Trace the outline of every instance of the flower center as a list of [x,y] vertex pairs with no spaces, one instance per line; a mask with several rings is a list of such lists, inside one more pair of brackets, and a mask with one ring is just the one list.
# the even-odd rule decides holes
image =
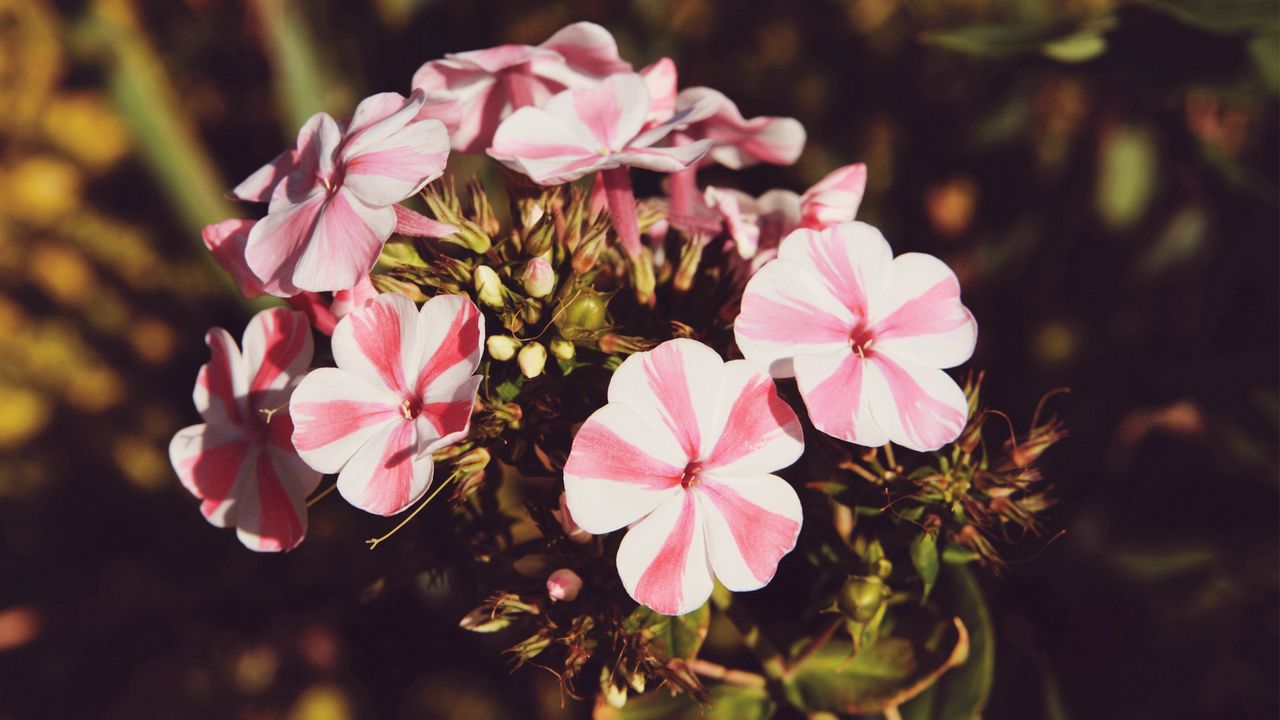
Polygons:
[[698,475],[701,469],[701,463],[696,461],[690,461],[683,470],[681,477],[681,487],[687,490],[696,485],[698,481]]
[[850,346],[853,350],[860,358],[864,358],[870,351],[875,339],[874,335],[871,330],[860,323],[850,334],[849,341]]
[[406,420],[412,420],[418,416],[421,412],[421,403],[416,397],[406,397],[403,401],[400,407],[400,414]]

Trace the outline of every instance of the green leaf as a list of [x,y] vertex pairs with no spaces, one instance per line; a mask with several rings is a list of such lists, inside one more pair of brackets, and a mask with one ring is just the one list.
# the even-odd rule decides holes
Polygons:
[[940,575],[937,589],[934,595],[936,601],[953,611],[970,631],[968,660],[961,666],[941,677],[935,685],[900,708],[903,720],[963,720],[979,717],[985,707],[994,676],[994,639],[988,611],[976,579],[968,567],[948,564]]
[[1040,54],[1061,62],[1081,62],[1093,59],[1104,52],[1107,45],[1104,35],[1114,24],[1114,18],[1104,17],[1079,27],[1063,27],[1059,25],[1027,24],[978,24],[946,31],[926,33],[923,37],[925,43],[949,50],[978,57],[1008,58]]
[[913,540],[910,547],[911,559],[923,582],[922,602],[927,598],[935,583],[939,572],[940,564],[936,537],[926,532],[921,532]]
[[1214,33],[1232,33],[1252,30],[1274,24],[1276,16],[1276,6],[1274,0],[1132,0],[1135,4],[1144,5],[1186,24]]
[[793,679],[793,684],[807,711],[844,714],[882,712],[887,708],[896,707],[925,690],[949,669],[965,662],[969,648],[968,631],[958,618],[939,621],[930,619],[915,623],[915,632],[906,634],[913,623],[900,621],[896,628],[905,634],[881,637],[850,658],[852,647],[848,641],[830,642],[801,666]]
[[695,658],[707,634],[711,616],[710,604],[705,604],[700,608],[682,616],[668,616],[657,613],[643,606],[637,608],[625,621],[624,627],[628,632],[636,633],[645,632],[652,640],[654,650],[670,659],[690,659]]
[[1132,227],[1141,220],[1154,196],[1159,169],[1158,145],[1154,133],[1148,128],[1137,126],[1120,126],[1112,129],[1104,134],[1099,151],[1098,177],[1095,186],[1095,208],[1107,226],[1114,230],[1123,231]]

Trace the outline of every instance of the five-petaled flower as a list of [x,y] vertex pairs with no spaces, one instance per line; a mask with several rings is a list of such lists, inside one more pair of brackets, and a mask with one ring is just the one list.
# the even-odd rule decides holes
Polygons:
[[761,369],[743,360],[725,362],[705,344],[678,338],[629,357],[615,372],[608,389],[608,403],[590,416],[577,433],[564,472],[567,507],[582,529],[598,535],[631,525],[618,550],[617,565],[624,586],[634,599],[662,614],[684,614],[704,604],[712,589],[712,575],[733,592],[758,589],[772,580],[780,558],[793,549],[802,523],[801,503],[793,487],[772,472],[791,465],[805,449],[797,416],[777,393],[772,379]]
[[542,107],[524,107],[512,114],[498,128],[489,155],[545,186],[567,183],[594,172],[599,172],[616,230],[624,248],[632,258],[640,256],[641,246],[629,170],[630,166],[668,173],[684,169],[701,159],[711,145],[710,139],[673,147],[652,147],[698,107],[688,107],[663,123],[646,128],[652,101],[644,78],[634,72],[614,75],[590,88],[568,90],[553,97]]
[[337,489],[348,502],[369,512],[384,515],[398,514],[422,496],[431,484],[434,466],[431,454],[464,438],[469,430],[471,413],[481,378],[475,373],[484,341],[484,319],[473,302],[461,295],[439,295],[417,308],[411,300],[396,294],[382,294],[340,320],[331,339],[336,368],[314,369],[301,381],[290,404],[294,422],[293,442],[302,458],[317,471],[338,474]]
[[863,222],[839,223],[823,231],[797,230],[783,240],[777,258],[767,264],[748,282],[735,326],[736,341],[747,359],[769,369],[774,377],[795,377],[814,427],[829,435],[869,447],[891,442],[919,451],[934,451],[958,437],[967,417],[967,399],[957,384],[942,370],[966,362],[975,348],[977,329],[973,315],[961,304],[959,283],[950,268],[933,256],[911,252],[895,257],[881,232]]
[[301,461],[289,440],[293,429],[287,407],[295,383],[312,361],[313,343],[309,324],[302,314],[278,307],[258,313],[249,323],[243,336],[243,354],[227,331],[214,327],[206,335],[212,358],[198,372],[193,398],[205,423],[181,429],[170,442],[170,459],[185,488],[202,501],[200,511],[216,527],[236,527],[240,542],[254,551],[288,551],[302,542],[307,526],[305,499],[319,483],[321,475]]
[[285,152],[238,185],[232,194],[241,199],[269,203],[269,213],[250,230],[245,249],[246,264],[268,293],[288,298],[303,291],[337,291],[351,288],[371,270],[382,247],[397,226],[396,204],[418,192],[422,187],[442,174],[450,148],[446,126],[437,119],[421,116],[427,96],[420,90],[407,99],[395,93],[383,93],[364,99],[345,128],[324,112],[312,116],[300,130],[295,150]]
[[445,55],[445,59],[426,62],[413,76],[412,87],[432,91],[447,90],[456,95],[461,106],[460,123],[451,138],[453,147],[460,152],[480,152],[489,147],[498,124],[512,111],[527,106],[542,104],[553,95],[568,88],[586,87],[611,74],[631,72],[631,65],[620,58],[612,35],[598,24],[579,22],[565,27],[538,46],[508,44],[485,49]]

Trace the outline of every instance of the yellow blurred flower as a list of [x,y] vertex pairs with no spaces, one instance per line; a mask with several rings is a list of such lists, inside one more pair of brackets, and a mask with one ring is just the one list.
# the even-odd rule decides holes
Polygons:
[[91,169],[100,170],[108,168],[123,158],[130,151],[130,137],[126,128],[118,116],[100,94],[91,92],[73,92],[60,95],[51,100],[41,119],[43,133],[50,142]]
[[35,156],[23,160],[16,164],[4,178],[3,185],[0,189],[7,195],[7,212],[13,217],[40,226],[47,226],[75,208],[80,202],[82,179],[80,171],[71,162],[48,156]]
[[0,450],[9,450],[20,446],[36,435],[46,427],[52,415],[52,403],[45,397],[30,389],[7,384],[0,384]]

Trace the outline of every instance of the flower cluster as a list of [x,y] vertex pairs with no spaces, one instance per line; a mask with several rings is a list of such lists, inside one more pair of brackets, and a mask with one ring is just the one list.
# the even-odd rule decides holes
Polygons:
[[[567,678],[589,661],[602,627],[629,637],[650,637],[618,603],[620,592],[661,616],[687,615],[702,608],[718,583],[731,593],[760,589],[772,580],[813,512],[801,495],[814,465],[842,441],[872,448],[893,444],[927,454],[957,441],[971,416],[966,394],[945,371],[970,359],[978,336],[955,275],[940,259],[914,252],[895,256],[879,230],[855,220],[867,181],[865,165],[840,166],[803,194],[777,189],[756,197],[728,187],[698,187],[700,168],[794,163],[804,148],[805,130],[791,117],[744,117],[732,100],[707,87],[680,88],[675,64],[664,58],[635,72],[603,27],[578,22],[537,46],[511,45],[449,55],[419,68],[407,97],[390,91],[362,100],[347,121],[317,113],[299,131],[297,143],[234,188],[235,198],[268,205],[261,220],[231,219],[205,228],[205,243],[247,297],[277,295],[296,309],[267,309],[250,321],[240,352],[224,330],[210,330],[211,361],[197,375],[195,402],[206,423],[182,430],[171,444],[172,463],[212,524],[236,527],[245,546],[261,551],[294,549],[306,533],[306,499],[329,474],[341,498],[364,511],[389,517],[430,501],[429,488],[452,483],[454,507],[467,507],[479,550],[470,561],[493,569],[494,599],[463,626],[492,631],[522,613],[547,618],[543,630],[517,647],[522,660],[542,652],[556,636],[569,650]],[[543,551],[492,567],[492,548],[516,554],[498,488],[511,483],[545,538]],[[450,152],[484,153],[502,166],[508,207],[495,207],[484,184],[472,179],[461,192],[445,172]],[[632,172],[665,174],[663,197],[636,199]],[[312,368],[312,328],[329,336],[334,367]],[[643,651],[637,663],[684,688],[697,685]],[[501,588],[511,568],[534,574],[535,597]]]

